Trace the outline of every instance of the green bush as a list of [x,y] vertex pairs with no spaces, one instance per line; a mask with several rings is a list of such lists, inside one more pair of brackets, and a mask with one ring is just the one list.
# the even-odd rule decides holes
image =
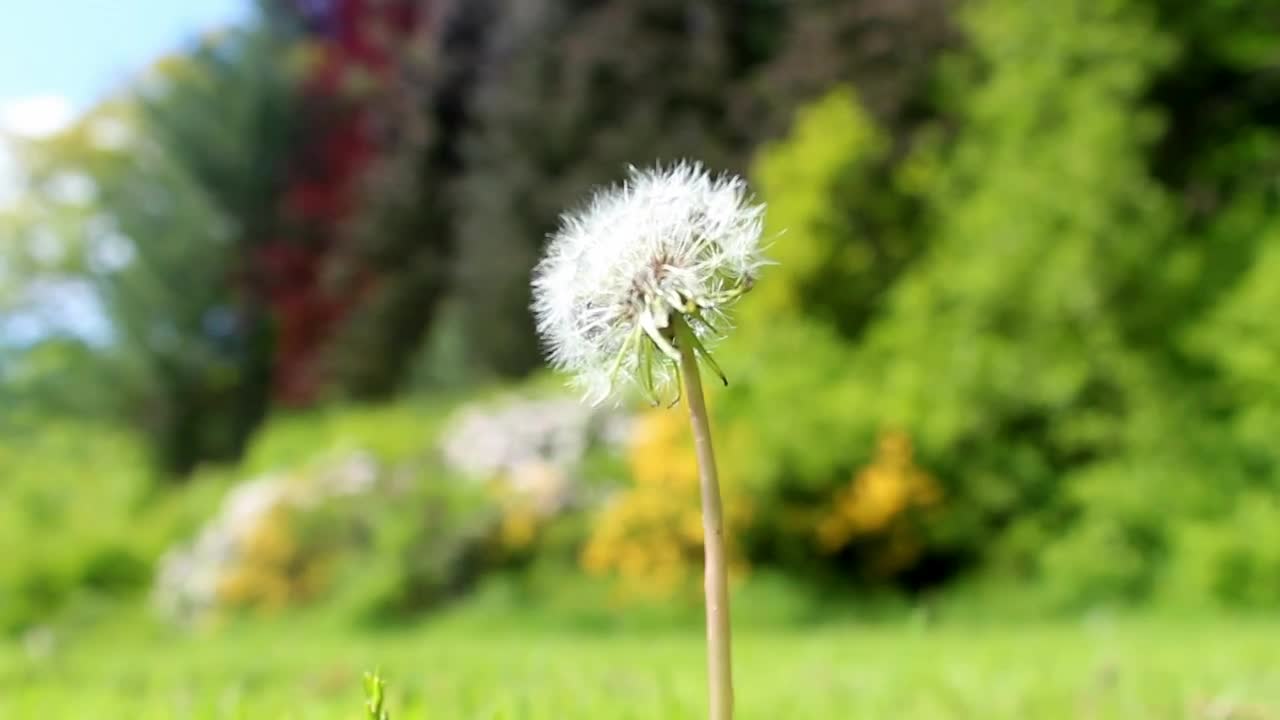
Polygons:
[[133,519],[146,504],[152,484],[147,459],[142,448],[125,433],[88,424],[50,423],[36,427],[28,425],[0,439],[0,546],[7,550],[0,564],[0,630],[12,631],[46,620],[82,595],[118,596],[132,594],[144,587],[149,577],[148,566],[159,550],[147,533],[138,533]]
[[431,448],[431,443],[447,413],[448,406],[442,403],[431,404],[407,401],[394,404],[332,407],[296,414],[283,414],[272,419],[257,435],[234,472],[242,476],[302,466],[323,455],[357,450],[371,453],[382,462],[396,462],[420,457]]
[[1177,527],[1174,536],[1175,561],[1171,566],[1164,599],[1174,604],[1266,611],[1280,605],[1280,497],[1273,493],[1254,492],[1240,495],[1233,509],[1223,517]]
[[[927,547],[901,583],[937,582],[973,568],[1002,583],[1035,583],[1041,606],[1079,608],[1101,603],[1136,603],[1155,597],[1191,547],[1189,528],[1218,528],[1218,546],[1247,537],[1227,520],[1236,499],[1253,486],[1275,487],[1274,392],[1279,360],[1264,311],[1275,288],[1266,195],[1254,188],[1209,227],[1188,224],[1151,167],[1165,120],[1150,95],[1176,57],[1179,28],[1141,2],[1066,2],[1043,8],[1002,0],[966,5],[959,15],[969,43],[941,64],[938,122],[892,144],[874,127],[849,90],[837,90],[799,114],[790,135],[761,152],[754,178],[768,203],[779,261],[742,309],[740,334],[724,354],[734,383],[713,406],[728,456],[763,501],[754,528],[754,552],[793,566],[805,558],[803,527],[855,470],[870,463],[874,438],[884,430],[901,430],[918,447],[918,463],[941,484],[941,501],[920,522]],[[1244,561],[1223,550],[1202,563],[1243,583],[1267,563]],[[1276,144],[1257,136],[1230,151],[1252,159]],[[826,570],[844,574],[876,559],[828,558]],[[1215,237],[1226,256],[1218,259],[1201,236]]]
[[348,596],[358,616],[373,623],[400,620],[437,608],[467,592],[477,579],[500,563],[501,555],[494,538],[500,509],[483,488],[423,482],[407,492],[373,500],[366,509],[370,543],[351,559],[352,574],[344,581],[357,590]]

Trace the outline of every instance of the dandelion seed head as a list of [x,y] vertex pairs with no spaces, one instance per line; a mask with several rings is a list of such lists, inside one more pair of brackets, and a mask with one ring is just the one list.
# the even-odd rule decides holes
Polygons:
[[712,175],[697,163],[642,170],[631,168],[626,182],[598,192],[584,208],[564,215],[533,275],[534,314],[553,366],[570,373],[591,403],[620,398],[628,386],[638,386],[656,401],[673,387],[677,356],[671,322],[677,315],[687,322],[703,347],[720,339],[728,324],[727,310],[753,285],[761,268],[767,264],[760,247],[764,206],[753,202],[741,177]]

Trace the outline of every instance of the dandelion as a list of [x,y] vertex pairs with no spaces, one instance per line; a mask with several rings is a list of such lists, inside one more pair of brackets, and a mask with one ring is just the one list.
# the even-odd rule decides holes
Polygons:
[[534,312],[553,365],[571,373],[592,403],[619,398],[628,386],[639,386],[655,402],[673,386],[687,398],[698,461],[703,524],[710,708],[711,720],[731,720],[733,707],[729,613],[723,515],[718,479],[699,367],[700,360],[726,381],[706,347],[720,339],[728,323],[727,311],[754,283],[766,261],[760,246],[763,206],[752,202],[740,177],[709,175],[699,164],[681,163],[674,166],[643,171],[632,168],[627,183],[598,193],[585,209],[565,216],[533,278]]
[[730,176],[714,177],[697,164],[682,163],[666,169],[640,170],[632,168],[627,183],[598,193],[584,210],[565,216],[534,276],[534,312],[553,365],[571,374],[592,404],[621,397],[629,386],[639,386],[655,404],[674,384],[681,355],[674,343],[677,320],[690,328],[693,351],[723,380],[724,376],[706,348],[720,338],[728,323],[727,309],[752,286],[766,261],[760,247],[763,206],[751,203],[742,179]]

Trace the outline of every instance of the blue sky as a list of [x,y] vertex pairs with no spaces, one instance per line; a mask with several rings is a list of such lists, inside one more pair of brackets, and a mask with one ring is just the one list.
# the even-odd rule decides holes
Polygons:
[[250,0],[5,0],[0,11],[0,103],[9,104],[27,97],[46,96],[65,98],[73,110],[82,110],[148,64],[154,57],[173,49],[200,32],[241,19],[249,14]]
[[157,57],[178,48],[202,32],[242,20],[250,14],[252,0],[3,0],[0,4],[0,208],[14,196],[17,170],[6,136],[38,137],[58,130],[83,111],[141,71]]

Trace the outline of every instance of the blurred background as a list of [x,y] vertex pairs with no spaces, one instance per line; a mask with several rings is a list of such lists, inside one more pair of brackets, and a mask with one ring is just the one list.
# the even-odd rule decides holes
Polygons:
[[744,175],[763,202],[777,262],[741,306],[734,335],[716,354],[732,382],[710,397],[726,486],[742,624],[852,616],[1060,617],[1103,608],[1241,614],[1280,609],[1280,7],[1273,2],[1117,0],[216,0],[6,4],[0,25],[0,634],[74,634],[114,619],[191,631],[317,616],[354,629],[418,619],[465,606],[595,626],[699,618],[701,543],[692,449],[683,412],[643,406],[585,408],[545,369],[529,316],[529,272],[559,214],[635,165],[689,158]]

